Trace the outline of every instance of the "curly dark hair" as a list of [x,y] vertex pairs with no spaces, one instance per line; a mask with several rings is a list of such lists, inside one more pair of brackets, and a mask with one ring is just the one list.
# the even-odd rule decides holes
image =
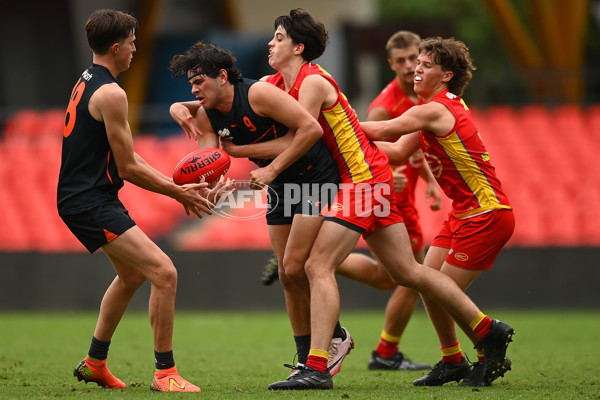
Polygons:
[[222,69],[226,70],[228,75],[228,80],[232,83],[236,82],[243,76],[239,69],[234,67],[236,59],[229,50],[223,49],[212,43],[208,45],[199,40],[182,55],[175,55],[170,62],[169,69],[172,73],[174,77],[187,77],[190,72],[196,74],[204,74],[211,78],[216,78]]
[[277,18],[274,22],[274,28],[276,30],[280,26],[284,28],[287,34],[292,40],[293,44],[298,44],[303,43],[304,49],[302,56],[305,61],[311,61],[321,56],[326,48],[328,37],[328,33],[324,25],[316,20],[307,12],[300,8],[290,10],[289,15],[283,15]]
[[441,66],[442,70],[453,72],[453,77],[447,84],[450,92],[461,97],[464,89],[472,78],[472,71],[476,69],[472,62],[467,46],[461,41],[451,38],[444,39],[440,37],[426,38],[421,43],[419,50],[420,53],[424,53],[431,57],[432,61]]

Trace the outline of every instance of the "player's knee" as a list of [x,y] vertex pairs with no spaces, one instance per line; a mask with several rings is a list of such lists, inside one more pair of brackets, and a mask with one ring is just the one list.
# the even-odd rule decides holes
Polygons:
[[398,285],[390,275],[384,265],[380,263],[377,263],[376,267],[376,272],[375,276],[377,278],[375,282],[374,287],[379,290],[395,290]]
[[414,289],[418,289],[422,286],[414,280],[405,277],[401,277],[403,278],[394,279],[394,289],[398,286],[402,286]]
[[135,291],[146,281],[146,277],[140,273],[133,274],[123,274],[119,276],[121,283],[126,290],[131,291]]
[[279,278],[280,282],[284,288],[287,287],[291,287],[289,286],[295,285],[292,280],[287,274],[287,273],[284,268],[280,267],[278,272],[279,274]]
[[304,261],[291,256],[285,256],[283,260],[283,269],[284,274],[282,274],[292,281],[297,281],[301,279],[304,279],[305,275],[304,268]]
[[286,275],[290,282],[299,282],[306,279],[306,275],[304,271],[302,270],[294,270],[292,271],[286,271]]
[[166,259],[168,260],[161,263],[155,270],[155,272],[150,280],[155,287],[161,288],[167,290],[176,291],[178,276],[177,271],[170,259]]
[[391,278],[396,287],[398,285],[415,289],[420,287],[420,281],[418,272],[415,268],[423,267],[415,262],[414,265],[408,266],[403,265],[399,265],[395,268],[388,271]]
[[396,289],[398,285],[393,279],[388,276],[386,277],[380,277],[375,283],[374,281],[373,287],[378,290],[392,290]]
[[312,258],[309,258],[306,263],[304,269],[305,273],[309,280],[313,280],[329,276],[333,277],[334,275],[335,267],[329,266],[322,262],[316,260]]
[[164,270],[162,274],[162,278],[165,282],[165,283],[175,287],[177,286],[178,274],[176,269],[172,263],[168,264],[170,265],[164,267]]

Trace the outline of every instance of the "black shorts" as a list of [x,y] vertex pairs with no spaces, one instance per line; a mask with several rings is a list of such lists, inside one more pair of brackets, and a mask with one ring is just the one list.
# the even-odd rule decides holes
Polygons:
[[130,216],[124,205],[116,197],[114,200],[102,203],[89,209],[70,214],[63,214],[61,217],[67,226],[75,236],[86,248],[91,254],[95,251],[137,224]]
[[268,225],[287,225],[292,223],[293,217],[297,214],[316,216],[320,215],[321,211],[333,201],[339,189],[339,175],[336,168],[327,168],[319,171],[315,170],[303,175],[293,182],[280,183],[275,181],[268,186],[268,211],[266,215]]

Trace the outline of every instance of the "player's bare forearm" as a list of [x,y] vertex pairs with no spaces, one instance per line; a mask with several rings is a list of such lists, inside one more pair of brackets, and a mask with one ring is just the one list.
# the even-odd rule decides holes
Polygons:
[[423,161],[421,164],[419,168],[419,175],[423,180],[429,184],[437,184],[437,183],[425,159],[423,157]]
[[276,157],[270,165],[278,175],[280,173],[291,165],[304,155],[322,136],[322,129],[314,118],[309,125],[297,130],[289,146]]
[[275,158],[291,145],[294,136],[293,132],[288,132],[285,136],[269,141],[245,145],[236,145],[229,141],[222,141],[222,147],[230,156],[240,158],[274,159]]
[[172,182],[172,178],[168,177],[153,167],[144,160],[139,154],[135,153],[135,156],[137,160],[140,164],[144,165],[152,171],[158,176],[165,180]]

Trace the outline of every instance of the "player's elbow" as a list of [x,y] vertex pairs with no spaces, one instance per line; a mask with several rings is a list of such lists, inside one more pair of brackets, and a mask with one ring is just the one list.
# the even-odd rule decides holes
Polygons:
[[320,124],[315,120],[315,123],[313,123],[311,128],[312,132],[312,137],[315,138],[315,141],[320,139],[321,138],[323,134],[323,130]]
[[177,110],[181,109],[183,106],[181,103],[177,102],[173,103],[172,103],[169,109],[171,116],[173,116],[176,114]]
[[116,166],[118,167],[118,169],[120,178],[126,181],[130,182],[134,179],[137,174],[137,170],[136,165],[135,163],[127,163]]
[[309,142],[313,144],[315,143],[322,137],[323,133],[322,127],[320,125],[315,119],[306,124],[304,130],[304,137],[307,143]]
[[368,138],[373,141],[382,141],[386,140],[382,134],[382,129],[372,121],[365,122],[361,122],[360,125],[362,130],[367,137]]
[[372,132],[373,140],[388,141],[393,140],[398,138],[398,135],[395,135],[393,131],[390,129],[388,129],[387,125],[378,125]]
[[389,163],[392,165],[399,165],[403,163],[404,162],[402,159],[402,158],[397,151],[389,150],[391,151],[386,151],[386,155],[387,154],[389,159]]
[[119,170],[119,175],[122,180],[130,182],[133,178],[135,175],[131,173],[132,172],[126,169],[122,169],[124,170]]

